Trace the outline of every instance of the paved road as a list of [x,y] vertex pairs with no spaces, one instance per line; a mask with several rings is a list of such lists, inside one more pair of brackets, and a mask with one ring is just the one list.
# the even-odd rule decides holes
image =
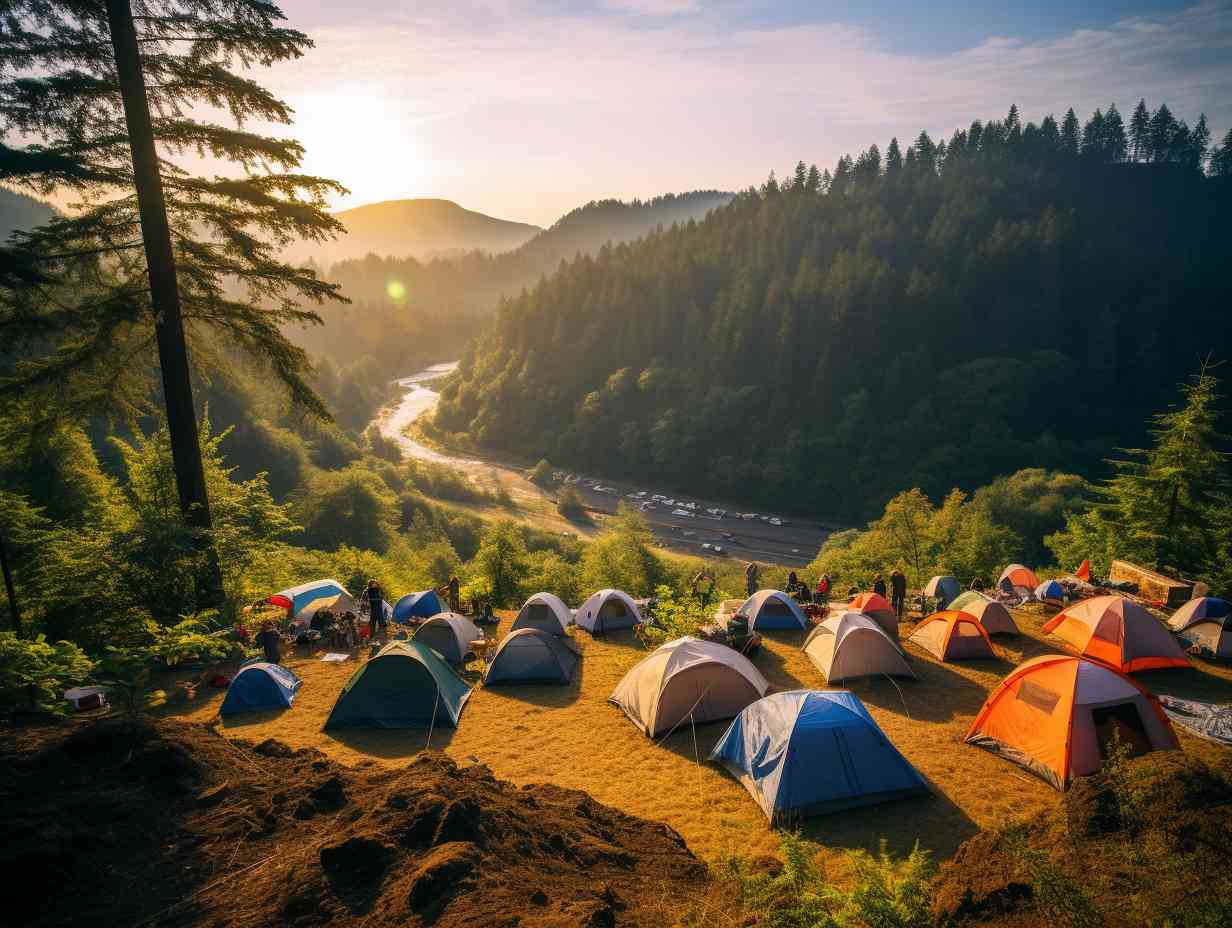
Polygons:
[[[642,512],[659,542],[672,549],[710,556],[719,556],[702,545],[719,545],[723,555],[743,560],[755,559],[793,566],[810,564],[822,542],[834,527],[795,518],[785,519],[783,525],[773,525],[759,517],[772,515],[758,512],[758,518],[746,520],[736,517],[737,510],[729,504],[692,497],[674,497],[676,505],[668,506],[661,502],[650,503],[650,496],[662,492],[647,485],[602,480],[597,491],[593,479],[582,477],[575,485],[587,508],[600,513],[614,514],[620,502],[644,507]],[[398,444],[406,456],[454,467],[471,474],[491,475],[494,470],[512,478],[529,492],[539,492],[527,485],[521,472],[496,463],[450,455],[428,447],[404,435],[403,428],[434,407],[439,395],[421,382],[432,380],[454,369],[456,362],[439,364],[398,381],[407,391],[396,405],[381,411],[374,421],[384,436]],[[712,508],[728,510],[725,516],[717,518],[705,511]],[[678,509],[696,514],[689,516],[672,514]],[[628,498],[630,493],[644,492],[646,497]],[[694,503],[696,509],[685,509],[683,503]]]

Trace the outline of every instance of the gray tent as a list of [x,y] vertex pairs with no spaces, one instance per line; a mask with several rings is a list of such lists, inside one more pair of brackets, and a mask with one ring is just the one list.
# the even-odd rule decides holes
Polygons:
[[846,612],[830,618],[815,627],[806,640],[802,649],[830,684],[859,677],[884,675],[916,678],[901,651],[875,621],[859,613]]
[[543,630],[555,635],[565,635],[567,627],[572,620],[572,613],[560,598],[551,593],[539,592],[528,598],[511,626],[511,631],[532,628]]
[[414,640],[435,650],[446,660],[455,664],[462,664],[472,652],[470,642],[484,637],[482,631],[466,617],[455,613],[439,613],[423,623],[414,633]]
[[511,683],[569,683],[582,656],[569,644],[551,633],[535,628],[524,628],[508,634],[500,644],[485,672],[484,685]]

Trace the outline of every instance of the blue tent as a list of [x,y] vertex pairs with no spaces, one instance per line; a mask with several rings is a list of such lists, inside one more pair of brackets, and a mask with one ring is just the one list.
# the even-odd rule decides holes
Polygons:
[[281,665],[259,661],[245,664],[232,680],[219,711],[222,716],[245,712],[290,707],[301,684],[301,680],[291,671]]
[[749,791],[772,823],[930,793],[922,777],[888,740],[854,694],[844,690],[810,691],[800,690],[769,695],[749,705],[734,720],[713,751],[709,760],[723,764]]
[[430,590],[411,593],[401,597],[393,607],[393,620],[404,623],[412,618],[428,618],[446,611],[435,591]]
[[1044,581],[1038,585],[1034,593],[1036,599],[1042,602],[1052,602],[1059,603],[1063,602],[1066,596],[1066,592],[1063,586],[1055,579]]

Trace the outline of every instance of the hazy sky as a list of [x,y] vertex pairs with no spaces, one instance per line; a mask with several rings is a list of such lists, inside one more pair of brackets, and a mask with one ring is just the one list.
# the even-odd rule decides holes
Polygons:
[[1218,139],[1232,126],[1232,0],[1199,2],[952,2],[915,3],[724,0],[455,0],[394,4],[377,0],[283,0],[290,24],[311,34],[318,47],[304,59],[262,75],[298,111],[294,133],[308,145],[307,169],[343,181],[353,192],[339,207],[401,197],[440,196],[497,216],[545,225],[591,198],[641,196],[700,188],[739,189],[790,169],[800,159],[831,167],[840,155],[897,137],[905,143],[925,127],[937,139],[975,118],[999,118],[1013,101],[1029,120],[1073,106],[1084,121],[1093,109],[1115,101],[1126,116],[1142,95],[1151,106],[1163,101],[1191,123],[1205,110]]

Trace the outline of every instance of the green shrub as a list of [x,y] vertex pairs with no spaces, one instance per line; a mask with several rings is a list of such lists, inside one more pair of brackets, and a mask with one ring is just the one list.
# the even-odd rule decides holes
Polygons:
[[550,484],[552,480],[552,467],[546,458],[543,458],[532,468],[527,473],[527,479],[539,486],[546,486]]
[[49,644],[42,635],[32,639],[22,639],[12,632],[0,632],[0,705],[26,711],[60,713],[68,710],[62,694],[65,689],[86,679],[95,665],[84,652],[74,644],[64,641]]
[[557,498],[557,509],[562,516],[573,521],[580,521],[586,518],[586,511],[582,499],[574,486],[568,485],[561,488]]

